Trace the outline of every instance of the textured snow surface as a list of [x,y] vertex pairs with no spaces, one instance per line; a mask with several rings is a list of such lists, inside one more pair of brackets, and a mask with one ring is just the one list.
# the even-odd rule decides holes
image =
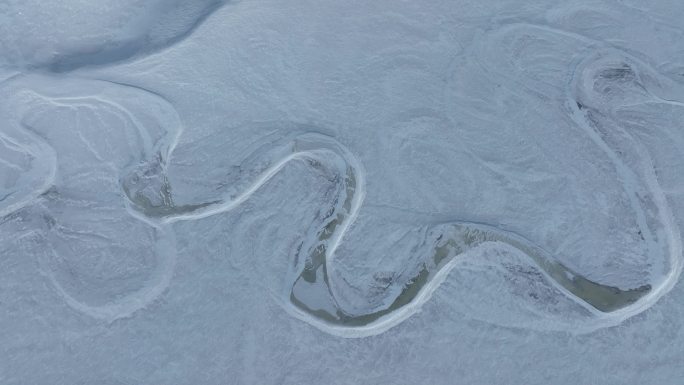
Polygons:
[[8,0],[0,3],[0,384],[680,384],[684,375],[684,289],[680,282],[684,214],[684,5],[674,1],[573,1],[554,6],[545,1],[260,1],[181,0],[69,1]]

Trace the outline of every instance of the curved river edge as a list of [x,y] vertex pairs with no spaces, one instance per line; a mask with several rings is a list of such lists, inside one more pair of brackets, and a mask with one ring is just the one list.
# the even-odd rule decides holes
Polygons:
[[[348,311],[338,304],[334,279],[328,273],[334,263],[335,251],[360,210],[365,194],[365,173],[360,163],[346,148],[331,137],[315,133],[305,133],[287,138],[265,155],[270,157],[270,164],[242,193],[209,201],[180,206],[174,205],[171,187],[165,175],[169,159],[181,133],[180,127],[168,145],[157,149],[158,156],[144,164],[125,170],[121,182],[129,213],[153,226],[161,233],[167,233],[167,225],[177,221],[193,220],[228,212],[241,204],[292,160],[305,161],[313,168],[333,170],[338,194],[326,216],[315,223],[295,254],[295,269],[284,307],[292,315],[326,332],[345,337],[359,337],[378,334],[396,325],[417,312],[446,277],[471,251],[484,247],[506,244],[524,253],[544,274],[548,281],[594,316],[586,325],[579,325],[575,331],[583,332],[614,325],[645,310],[671,289],[681,273],[681,240],[664,195],[659,186],[646,151],[640,151],[644,177],[658,207],[658,215],[666,231],[669,271],[661,280],[640,286],[624,289],[591,281],[550,257],[547,252],[519,235],[485,224],[453,221],[431,226],[419,226],[426,235],[424,241],[432,250],[412,279],[404,284],[400,293],[390,304],[361,313]],[[80,303],[66,293],[62,293],[72,307],[98,318],[105,318],[111,321],[127,316],[144,307],[165,291],[173,273],[173,263],[166,263],[149,285],[122,303],[95,307]],[[614,162],[617,170],[628,181],[637,176],[596,133],[587,120],[583,107],[576,99],[571,87],[578,87],[581,68],[592,63],[579,60],[571,81],[568,105],[573,119]],[[140,192],[126,173],[152,180],[160,186],[161,203]],[[572,37],[584,42],[587,38],[541,26],[517,24],[501,29],[509,31],[519,28]],[[41,146],[47,160],[54,152],[39,138],[29,138]],[[175,250],[165,249],[160,254],[175,254]],[[637,213],[643,211],[638,204],[634,208]],[[126,85],[108,82],[112,85],[126,87]],[[161,238],[172,240],[172,234]],[[651,233],[648,228],[643,228],[645,234]],[[29,203],[22,200],[21,207]]]
[[[411,280],[404,284],[399,295],[388,306],[359,313],[348,312],[338,304],[334,279],[330,277],[329,270],[334,261],[335,251],[360,210],[365,193],[365,172],[354,156],[332,137],[316,133],[304,133],[287,139],[274,150],[270,165],[241,194],[204,203],[180,206],[174,206],[170,187],[165,176],[162,189],[165,205],[151,205],[149,198],[124,185],[132,213],[159,225],[180,221],[200,219],[230,211],[240,205],[291,161],[304,161],[315,169],[334,170],[337,184],[337,196],[331,209],[316,223],[295,252],[295,271],[284,308],[292,315],[326,332],[345,337],[361,337],[380,333],[398,324],[419,310],[452,269],[458,265],[470,251],[483,247],[505,244],[522,252],[538,267],[552,285],[591,313],[597,322],[577,330],[592,330],[610,324],[616,324],[648,307],[661,293],[663,283],[655,287],[649,284],[627,289],[606,285],[590,280],[550,257],[546,251],[519,235],[485,224],[454,221],[425,227],[425,243],[430,245],[432,252]],[[280,159],[275,158],[275,154],[288,154]]]

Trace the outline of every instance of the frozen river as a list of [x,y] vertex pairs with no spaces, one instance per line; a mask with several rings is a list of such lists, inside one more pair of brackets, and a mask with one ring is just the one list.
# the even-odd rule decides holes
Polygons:
[[109,4],[80,0],[50,2],[8,0],[0,6],[0,384],[678,384],[684,376],[684,290],[680,282],[684,212],[684,6],[676,2],[576,1],[553,6],[543,1],[324,2],[127,0]]

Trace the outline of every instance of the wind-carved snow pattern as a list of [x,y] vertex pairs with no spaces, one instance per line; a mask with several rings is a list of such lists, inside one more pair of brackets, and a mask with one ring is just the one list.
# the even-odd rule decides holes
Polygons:
[[31,204],[35,198],[46,191],[53,184],[55,171],[55,156],[54,150],[30,132],[24,131],[16,114],[24,108],[22,103],[11,103],[16,101],[9,99],[10,103],[3,104],[1,113],[5,118],[0,136],[0,198],[0,218],[20,209],[25,206]]
[[[11,22],[0,23],[0,49],[3,53],[0,63],[19,69],[46,70],[52,72],[66,72],[87,66],[101,66],[146,55],[173,45],[185,39],[208,17],[217,9],[225,4],[227,0],[195,0],[190,2],[179,0],[128,0],[107,4],[101,4],[88,1],[72,2],[67,6],[61,3],[50,4],[40,1],[17,1],[11,0],[5,11],[11,13]],[[88,16],[70,24],[70,28],[64,28],[65,21],[82,12]],[[40,28],[36,28],[36,19],[41,23]],[[49,29],[51,33],[46,35],[43,28]],[[0,9],[0,19],[4,16]]]
[[[388,276],[376,301],[362,293],[356,302],[347,298],[358,293],[343,292],[335,271],[335,253],[363,207],[367,179],[361,162],[337,140],[306,126],[276,141],[265,141],[241,163],[235,180],[224,181],[239,187],[208,200],[194,202],[186,197],[177,205],[168,164],[182,129],[176,110],[159,95],[134,87],[105,81],[31,76],[19,76],[3,85],[3,115],[9,128],[1,135],[3,178],[0,212],[4,218],[9,215],[39,215],[43,222],[36,230],[51,252],[41,257],[41,271],[69,306],[88,315],[111,322],[146,308],[166,290],[173,276],[176,253],[172,224],[226,213],[240,206],[291,162],[302,162],[333,185],[330,204],[316,219],[293,254],[292,269],[286,273],[290,284],[282,297],[282,305],[292,315],[324,331],[349,338],[381,333],[416,313],[457,266],[484,250],[501,251],[503,266],[518,266],[519,258],[504,263],[509,251],[523,256],[536,271],[528,273],[584,309],[589,316],[547,327],[582,332],[616,324],[646,309],[671,288],[681,272],[681,241],[646,151],[614,118],[617,108],[638,103],[675,103],[657,93],[666,80],[649,66],[628,54],[583,37],[545,27],[521,24],[506,26],[483,37],[478,57],[486,73],[499,79],[505,87],[526,89],[531,92],[560,91],[564,99],[562,107],[577,129],[608,157],[623,186],[636,222],[635,240],[644,254],[634,259],[634,269],[644,272],[644,277],[627,277],[626,284],[591,279],[585,272],[524,237],[493,225],[458,220],[413,224],[414,232],[423,238],[411,252],[421,254],[409,280],[397,281]],[[567,84],[545,84],[543,55],[543,47],[563,44],[567,59]],[[520,63],[528,57],[538,61]],[[506,320],[492,319],[495,324]]]
[[[607,271],[599,274],[616,277],[623,282],[599,289],[582,278],[566,277],[562,274],[552,274],[557,282],[600,311],[592,311],[597,322],[592,322],[589,329],[618,323],[646,309],[672,288],[681,273],[682,265],[682,249],[680,235],[664,194],[658,183],[655,171],[649,154],[626,128],[622,127],[617,116],[619,111],[643,104],[660,103],[682,105],[659,94],[668,94],[669,87],[676,87],[671,81],[641,60],[615,47],[577,34],[540,25],[521,23],[506,25],[484,36],[474,50],[481,68],[492,80],[512,93],[528,93],[544,101],[551,110],[560,109],[559,120],[566,119],[610,160],[614,172],[621,183],[634,219],[634,232],[631,240],[623,239],[624,244],[632,244],[642,251],[641,255],[619,256],[624,272]],[[645,118],[638,130],[658,131],[658,127],[649,127]],[[558,68],[568,70],[564,75]]]
[[[5,114],[5,123],[18,129],[5,131],[13,134],[10,139],[25,158],[33,159],[34,167],[46,176],[29,192],[22,184],[8,193],[22,198],[3,210],[4,217],[12,211],[28,220],[34,215],[41,218],[37,231],[45,245],[46,255],[40,256],[41,271],[70,306],[91,316],[111,321],[131,314],[156,298],[166,287],[173,270],[175,257],[174,234],[168,229],[141,221],[127,213],[120,189],[120,177],[129,168],[143,162],[153,162],[172,145],[179,122],[174,110],[160,97],[138,89],[101,81],[74,79],[61,80],[49,77],[29,76],[16,78],[4,84],[1,94],[11,112]],[[3,178],[3,185],[16,180],[10,173],[8,178]],[[31,203],[32,210],[21,210]],[[48,170],[42,170],[41,165],[49,165]],[[28,138],[20,142],[15,138]]]

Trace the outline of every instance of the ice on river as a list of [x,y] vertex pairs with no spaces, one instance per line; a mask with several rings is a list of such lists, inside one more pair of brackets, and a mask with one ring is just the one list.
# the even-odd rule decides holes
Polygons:
[[578,1],[552,6],[543,1],[476,2],[432,0],[426,2],[122,1],[110,4],[77,0],[49,2],[11,0],[0,5],[0,383],[5,384],[549,384],[678,384],[683,377],[682,228],[684,220],[684,77],[683,6],[676,2]]

